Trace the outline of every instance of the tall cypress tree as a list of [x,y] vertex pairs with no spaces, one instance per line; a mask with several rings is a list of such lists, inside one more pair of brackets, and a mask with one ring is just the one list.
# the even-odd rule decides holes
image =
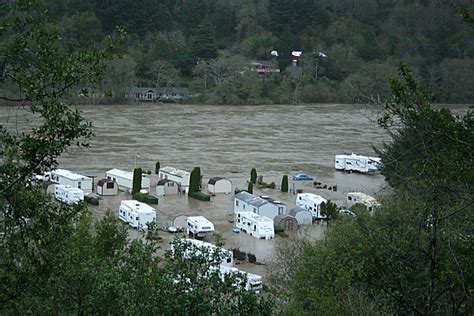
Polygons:
[[281,189],[282,192],[288,192],[288,175],[284,175],[282,178]]
[[134,171],[133,175],[132,194],[135,193],[137,193],[141,190],[142,186],[142,169],[140,168],[135,168]]

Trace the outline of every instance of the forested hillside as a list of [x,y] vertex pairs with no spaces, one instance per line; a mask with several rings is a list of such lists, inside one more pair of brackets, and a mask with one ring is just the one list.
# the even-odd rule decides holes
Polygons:
[[[110,101],[118,103],[132,86],[163,87],[168,86],[187,87],[198,102],[242,104],[265,103],[337,102],[372,102],[386,99],[389,92],[387,78],[395,74],[399,61],[404,61],[413,69],[424,86],[438,95],[437,102],[472,102],[474,98],[474,29],[461,21],[460,9],[464,6],[472,10],[472,1],[464,0],[264,0],[163,0],[159,1],[105,0],[46,0],[45,4],[60,27],[69,49],[73,50],[94,45],[106,34],[113,32],[117,26],[123,26],[127,34],[127,50],[123,58],[112,61],[108,74],[101,87]],[[255,60],[271,61],[282,70],[280,74],[259,78],[256,72],[248,71]],[[292,50],[302,51],[295,77],[286,67],[292,63]],[[278,57],[270,55],[271,50],[278,51]]]

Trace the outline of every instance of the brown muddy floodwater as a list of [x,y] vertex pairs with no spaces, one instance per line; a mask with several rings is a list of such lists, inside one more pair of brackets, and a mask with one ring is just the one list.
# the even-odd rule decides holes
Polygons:
[[[131,171],[135,165],[154,172],[155,161],[160,161],[162,167],[167,165],[190,171],[195,166],[200,166],[204,185],[210,177],[221,176],[231,179],[234,186],[246,189],[250,171],[253,166],[266,182],[274,181],[279,186],[283,174],[308,173],[324,184],[339,186],[337,191],[315,189],[310,182],[294,182],[294,188],[316,193],[344,206],[345,192],[360,191],[377,196],[385,185],[383,177],[379,175],[348,174],[334,171],[334,155],[351,152],[373,156],[373,146],[377,146],[390,139],[375,123],[375,114],[350,105],[297,105],[231,106],[157,104],[113,105],[79,106],[80,110],[86,118],[92,122],[95,136],[90,142],[90,148],[71,150],[59,159],[60,167],[102,178],[108,169],[117,168]],[[168,196],[160,198],[158,213],[158,226],[183,224],[171,221],[177,214],[205,216],[215,224],[216,231],[225,238],[227,248],[238,247],[242,250],[254,253],[260,262],[268,262],[272,257],[280,237],[269,241],[259,240],[244,234],[232,234],[233,195],[214,196],[211,203],[189,199],[185,196]],[[25,109],[2,107],[0,111],[0,124],[10,129],[23,130],[36,124]],[[105,197],[99,206],[91,209],[100,218],[107,208],[117,211],[120,200],[132,198],[122,193],[118,197]],[[287,203],[289,209],[295,206],[295,195],[274,190],[255,188],[253,194],[265,194]],[[307,231],[316,238],[321,238],[324,232],[323,225],[313,225]],[[246,265],[245,270],[265,274],[264,266]],[[164,250],[168,248],[168,242],[174,236],[162,232]],[[153,174],[151,194],[158,179]],[[138,233],[130,229],[130,237],[137,237]]]

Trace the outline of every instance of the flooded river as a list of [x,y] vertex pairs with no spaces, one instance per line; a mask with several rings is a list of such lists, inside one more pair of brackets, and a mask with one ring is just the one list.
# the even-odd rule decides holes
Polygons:
[[[78,107],[84,116],[92,122],[95,136],[87,149],[72,149],[59,159],[60,167],[102,178],[106,170],[117,168],[131,171],[136,166],[153,171],[156,161],[160,161],[162,167],[167,165],[191,171],[194,166],[200,166],[204,181],[213,176],[229,177],[237,187],[246,188],[250,171],[253,166],[266,182],[274,181],[279,186],[283,174],[308,173],[324,184],[339,186],[338,192],[314,188],[311,182],[289,182],[294,188],[316,193],[343,205],[346,192],[359,191],[377,195],[385,183],[381,175],[348,174],[334,171],[334,155],[343,153],[374,154],[373,148],[390,139],[375,123],[376,117],[358,107],[347,105],[297,105],[231,106],[157,104],[135,105],[103,105]],[[206,216],[215,223],[216,231],[224,236],[227,248],[236,247],[256,254],[258,261],[270,261],[277,238],[270,241],[260,240],[231,232],[232,225],[233,195],[214,197],[212,203],[201,202],[182,196],[168,196],[160,198],[158,209],[158,223],[162,225],[176,224],[169,221],[177,214]],[[35,123],[24,108],[0,108],[0,124],[12,129],[24,129]],[[274,190],[256,188],[254,193],[268,195],[287,203],[289,209],[295,206],[294,195]],[[92,209],[99,218],[107,208],[117,210],[120,200],[131,198],[124,195],[101,201],[101,205]],[[324,229],[321,225],[313,229],[314,234],[320,237]],[[163,233],[165,242],[173,237]],[[152,187],[157,181],[156,176],[152,175]],[[255,272],[264,273],[257,266]]]

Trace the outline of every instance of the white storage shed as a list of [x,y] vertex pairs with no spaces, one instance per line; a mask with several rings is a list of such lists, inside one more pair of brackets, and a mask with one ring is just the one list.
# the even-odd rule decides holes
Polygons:
[[290,215],[294,216],[297,220],[299,225],[311,225],[312,223],[312,213],[308,210],[304,208],[297,206],[296,207],[291,209],[289,213]]
[[158,181],[156,188],[156,196],[176,195],[179,193],[178,188],[178,184],[171,180],[166,179],[162,179]]
[[208,180],[208,192],[212,194],[216,194],[221,193],[228,194],[232,192],[232,182],[229,180],[224,178],[218,177],[213,177]]
[[118,195],[118,185],[116,181],[109,179],[102,179],[97,182],[96,192],[98,195],[105,196],[111,196]]

